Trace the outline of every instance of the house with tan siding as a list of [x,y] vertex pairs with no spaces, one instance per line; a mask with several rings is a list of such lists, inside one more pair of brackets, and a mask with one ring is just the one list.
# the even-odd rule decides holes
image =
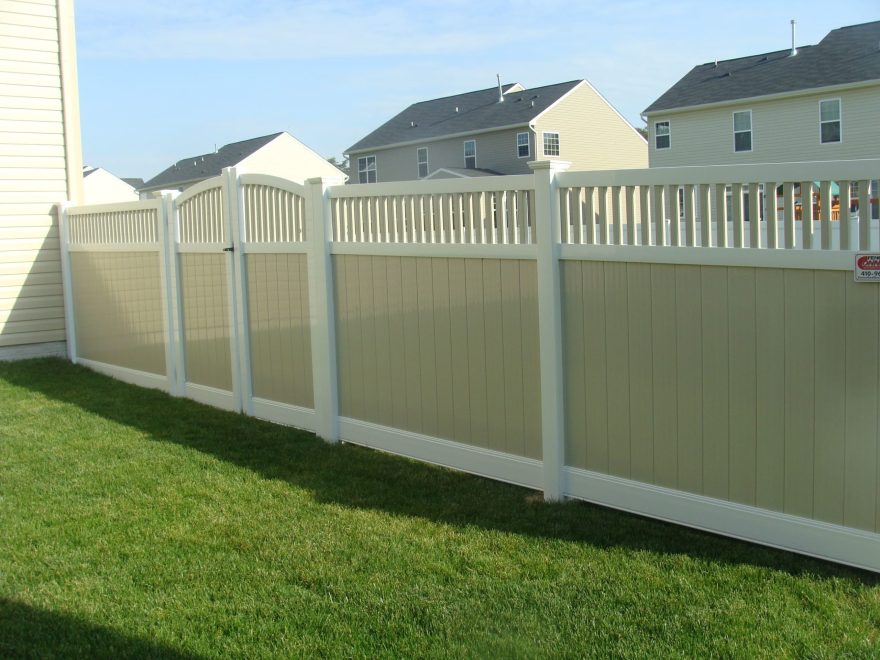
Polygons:
[[735,164],[877,158],[880,154],[880,21],[833,29],[818,44],[698,65],[656,100],[643,113],[648,123],[650,167]]
[[206,179],[219,175],[225,167],[235,167],[244,172],[254,172],[273,175],[301,183],[311,177],[346,177],[343,172],[287,132],[280,132],[223,145],[214,152],[182,158],[151,178],[138,188],[139,192],[146,197],[166,191],[181,191]]
[[1,0],[0,5],[0,359],[65,353],[65,335],[59,238],[56,205],[66,200],[81,201],[83,183],[73,8],[73,0]]
[[642,168],[648,165],[646,141],[586,79],[528,89],[517,83],[415,103],[345,150],[351,165],[351,183],[362,183],[531,173],[527,163],[532,160],[557,159],[572,162],[571,168],[585,170]]

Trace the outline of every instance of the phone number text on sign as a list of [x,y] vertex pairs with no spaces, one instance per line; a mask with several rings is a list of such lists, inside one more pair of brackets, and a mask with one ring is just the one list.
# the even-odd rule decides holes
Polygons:
[[861,253],[856,255],[854,273],[856,281],[873,281],[880,282],[880,253]]

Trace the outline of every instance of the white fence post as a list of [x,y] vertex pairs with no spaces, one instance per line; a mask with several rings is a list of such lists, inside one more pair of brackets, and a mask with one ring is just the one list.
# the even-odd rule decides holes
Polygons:
[[224,173],[224,183],[228,192],[227,211],[229,213],[230,241],[233,247],[232,254],[234,277],[234,315],[235,323],[231,330],[233,334],[233,341],[237,342],[237,351],[238,363],[233,365],[233,369],[237,369],[239,374],[238,383],[241,408],[245,414],[253,415],[253,382],[250,355],[250,328],[247,293],[248,293],[246,257],[244,251],[244,220],[242,191],[237,170],[233,168],[225,168]]
[[333,178],[313,178],[306,181],[306,236],[308,267],[309,302],[311,322],[311,342],[314,400],[316,418],[315,431],[318,436],[329,442],[339,441],[338,397],[333,278],[330,250],[331,232],[331,212],[328,188],[334,184],[342,184],[344,180]]
[[167,194],[163,196],[164,220],[166,224],[166,261],[168,289],[169,293],[168,302],[169,309],[168,316],[169,320],[170,340],[173,344],[174,370],[174,380],[171,386],[171,394],[175,396],[185,396],[186,390],[185,348],[184,339],[182,290],[180,272],[180,259],[177,247],[180,242],[180,234],[177,216],[178,212],[174,194]]
[[166,373],[168,392],[174,396],[177,392],[177,361],[176,357],[177,345],[174,332],[175,327],[173,297],[173,273],[169,263],[174,255],[173,246],[169,247],[170,237],[170,224],[168,219],[173,210],[170,194],[163,194],[156,218],[159,249],[158,253],[160,274],[165,321],[164,325]]
[[70,204],[64,203],[57,206],[60,240],[60,250],[62,273],[63,297],[65,316],[65,327],[67,356],[73,364],[77,363],[77,352],[75,318],[75,311],[72,294],[73,290],[69,250],[70,238],[68,209]]
[[570,163],[562,161],[536,161],[528,163],[535,174],[535,202],[536,218],[539,336],[542,449],[544,480],[544,496],[546,500],[560,500],[563,496],[562,471],[564,464],[564,409],[561,295],[559,266],[560,224],[560,212],[556,174],[568,168]]

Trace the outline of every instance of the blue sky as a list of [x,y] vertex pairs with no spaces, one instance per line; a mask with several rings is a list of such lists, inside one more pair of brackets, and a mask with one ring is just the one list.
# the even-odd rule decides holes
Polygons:
[[790,18],[798,20],[798,44],[816,43],[832,28],[880,19],[878,0],[829,2],[711,2],[690,0],[595,2],[591,1],[441,0],[370,2],[354,0],[124,0],[76,0],[80,95],[85,163],[105,167],[117,175],[150,178],[179,158],[204,153],[228,142],[286,130],[326,157],[336,155],[412,102],[493,86],[498,72],[504,82],[520,82],[528,88],[585,77],[634,125],[640,126],[639,113],[695,64],[780,49],[790,46]]

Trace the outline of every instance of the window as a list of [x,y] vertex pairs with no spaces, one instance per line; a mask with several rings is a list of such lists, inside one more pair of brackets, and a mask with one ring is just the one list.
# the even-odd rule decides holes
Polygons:
[[359,183],[373,183],[377,182],[377,171],[376,156],[367,156],[358,158],[358,179]]
[[543,132],[543,152],[544,156],[560,156],[560,138],[558,132]]
[[424,147],[417,149],[418,178],[426,178],[429,172],[428,159],[428,148]]
[[476,140],[466,140],[464,143],[464,167],[467,169],[476,169]]
[[734,152],[750,152],[752,149],[752,114],[751,110],[733,112],[733,120]]
[[820,100],[820,141],[822,144],[831,143],[842,143],[841,103],[840,99]]
[[663,121],[661,122],[655,122],[654,126],[655,142],[655,149],[669,149],[671,146],[671,138],[670,121]]
[[516,139],[517,141],[517,154],[518,158],[526,158],[530,156],[530,148],[529,133],[527,132],[517,133]]

